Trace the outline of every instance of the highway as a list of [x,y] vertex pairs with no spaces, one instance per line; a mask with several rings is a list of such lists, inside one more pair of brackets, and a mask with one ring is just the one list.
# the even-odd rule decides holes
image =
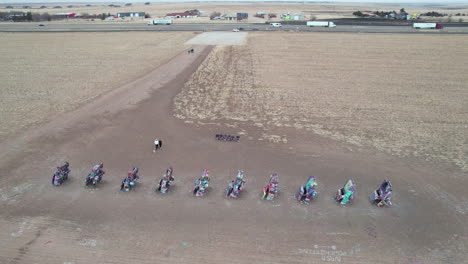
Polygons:
[[82,23],[78,24],[64,23],[50,23],[45,22],[41,23],[0,23],[0,32],[114,32],[137,31],[192,31],[196,32],[215,31],[230,31],[234,28],[241,28],[245,31],[288,31],[311,32],[344,32],[367,33],[420,33],[425,34],[429,33],[438,34],[468,34],[468,27],[446,27],[441,30],[431,29],[414,29],[410,26],[403,26],[361,25],[339,25],[335,28],[311,27],[304,25],[284,25],[280,28],[276,28],[266,24],[248,24],[244,23],[228,24],[183,24],[161,25],[149,25],[142,23]]

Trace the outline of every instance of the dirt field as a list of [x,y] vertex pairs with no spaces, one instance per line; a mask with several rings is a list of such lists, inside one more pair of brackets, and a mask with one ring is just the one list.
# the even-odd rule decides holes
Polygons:
[[188,41],[187,44],[195,45],[199,44],[200,45],[244,45],[247,38],[248,34],[247,32],[207,32],[200,34],[193,38]]
[[[274,127],[290,127],[302,129],[359,146],[373,146],[379,150],[404,157],[410,155],[418,156],[431,160],[452,162],[464,170],[468,170],[468,107],[466,103],[468,96],[468,76],[464,71],[468,66],[465,58],[468,53],[468,48],[465,44],[468,40],[466,36],[452,36],[448,37],[404,35],[308,34],[289,33],[271,34],[249,34],[248,45],[217,47],[187,84],[176,100],[177,111],[176,116],[183,119],[200,120],[207,122],[223,122],[228,119],[238,125],[247,121],[265,130],[265,137],[270,137],[268,131]],[[288,138],[275,137],[278,142]]]
[[110,90],[147,73],[156,67],[166,62],[176,54],[189,47],[183,44],[194,35],[193,33],[158,33],[152,34],[130,33],[119,33],[19,34],[12,34],[4,33],[0,34],[1,50],[0,77],[2,81],[0,85],[0,121],[2,125],[0,129],[0,140],[31,125],[51,120],[61,113],[72,110]]
[[[316,86],[330,89],[341,80],[362,85],[367,75],[327,75],[320,67],[349,69],[350,63],[358,73],[364,66],[355,62],[365,58],[366,53],[351,56],[343,46],[353,44],[351,35],[342,35],[341,50],[332,45],[311,54],[292,55],[285,50],[298,51],[291,37],[301,39],[295,34],[254,34],[245,46],[220,47],[194,46],[195,54],[181,53],[149,72],[98,97],[73,111],[61,114],[48,123],[34,126],[0,143],[0,263],[34,263],[70,264],[93,263],[315,263],[454,264],[467,263],[468,227],[468,198],[465,191],[468,181],[466,174],[453,164],[428,162],[418,158],[392,156],[366,145],[359,147],[316,134],[329,128],[312,131],[277,125],[297,123],[284,119],[277,119],[278,111],[290,119],[296,104],[285,104],[279,98],[292,96],[286,89],[302,90],[287,84],[301,78],[310,81],[313,71],[281,72],[276,68],[308,62],[307,66],[323,75],[314,79]],[[378,208],[370,204],[367,196],[386,178],[390,179],[394,187],[394,207]],[[357,181],[357,195],[353,204],[342,208],[333,201],[333,195],[348,177]],[[293,197],[309,175],[317,176],[319,197],[309,205],[298,203]],[[247,184],[238,201],[224,199],[224,190],[238,169],[245,170]],[[274,171],[280,175],[280,194],[277,200],[270,202],[260,200],[261,189]],[[351,92],[343,89],[333,94],[328,112],[352,118],[346,106]],[[190,190],[204,168],[210,168],[212,178],[207,195],[199,200],[192,196]],[[69,181],[59,187],[51,187],[50,180],[55,167],[65,160],[70,161],[72,172]],[[140,167],[141,178],[135,189],[128,193],[119,192],[120,181],[134,164]],[[162,173],[169,165],[174,167],[175,184],[167,195],[156,194],[155,187]],[[94,189],[84,187],[84,180],[93,165],[104,161],[104,181]],[[243,134],[240,143],[214,141],[215,133]],[[316,94],[304,91],[301,98],[294,96],[298,103],[307,104],[306,96],[320,104],[325,102],[317,89]],[[312,34],[308,44],[318,46],[335,35]],[[178,113],[194,113],[194,121],[174,118],[174,101],[178,104]],[[391,34],[387,41],[396,37],[395,50],[408,40],[406,36]],[[151,151],[155,136],[164,140],[163,148],[155,153]],[[305,116],[293,117],[306,126],[312,114],[300,106]],[[370,42],[382,43],[382,35],[365,35]],[[215,80],[222,80],[227,93],[213,93],[221,88]],[[334,61],[328,58],[332,49],[341,53]],[[273,144],[257,138],[280,140],[286,144]],[[453,64],[460,63],[448,44]],[[395,65],[385,80],[394,80]],[[328,117],[312,121],[333,124]],[[434,95],[434,99],[445,100],[447,93]],[[201,97],[195,83],[205,90],[206,95]],[[266,86],[257,87],[257,77],[264,81]],[[447,72],[455,76],[459,69],[449,68]],[[262,51],[259,44],[276,47]],[[185,103],[188,111],[181,112],[180,103]],[[349,127],[348,119],[342,119],[343,128]],[[438,50],[436,45],[426,44],[425,48]],[[252,117],[252,107],[256,107],[258,117]],[[248,105],[250,97],[256,98],[257,103]],[[252,61],[237,59],[251,55]],[[323,116],[326,112],[318,108],[313,108]],[[271,101],[279,103],[275,109],[271,105]],[[413,53],[413,63],[420,63]],[[264,94],[257,93],[257,89],[265,90]],[[450,98],[456,106],[458,99]],[[265,75],[273,79],[269,84]],[[376,97],[367,97],[380,103]]]
[[[120,7],[108,7],[108,3],[92,4],[91,8],[83,5],[71,4],[75,7],[69,8],[70,3],[61,3],[45,4],[50,8],[40,9],[3,9],[6,10],[18,10],[26,12],[30,11],[35,12],[47,12],[51,14],[58,13],[79,13],[98,14],[107,13],[116,14],[120,12],[145,12],[149,14],[154,18],[160,18],[169,13],[184,12],[185,10],[198,9],[207,17],[192,19],[176,19],[174,23],[219,23],[216,20],[212,21],[207,18],[212,12],[230,13],[245,12],[250,13],[250,18],[248,22],[260,22],[265,21],[252,16],[257,12],[262,11],[268,13],[282,14],[285,13],[302,13],[309,17],[312,15],[319,19],[324,19],[347,18],[352,17],[353,12],[359,10],[363,11],[368,10],[376,11],[385,10],[387,11],[398,10],[404,7],[407,12],[412,13],[422,13],[432,11],[450,14],[463,13],[468,13],[468,5],[464,4],[445,4],[418,6],[406,5],[408,6],[385,4],[365,4],[329,3],[325,4],[321,3],[231,3],[213,2],[205,3],[154,3],[150,5],[145,5],[142,3],[135,3],[131,6],[124,6],[123,2]],[[124,20],[126,22],[130,22],[141,23],[142,19],[138,18]],[[457,17],[453,16],[451,21],[458,21],[459,18],[465,19],[467,17]],[[58,9],[52,8],[52,7],[59,5],[64,8]],[[70,20],[66,23],[73,23],[77,20]],[[38,8],[43,4],[32,6]],[[108,22],[116,22],[123,21],[119,19],[120,20]],[[12,5],[20,7],[23,5]],[[94,22],[100,22],[99,19]],[[221,21],[225,23],[228,21]]]

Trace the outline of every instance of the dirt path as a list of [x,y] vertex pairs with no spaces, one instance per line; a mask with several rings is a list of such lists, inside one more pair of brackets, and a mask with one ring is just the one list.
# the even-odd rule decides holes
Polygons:
[[[463,193],[464,175],[454,168],[440,167],[416,160],[404,160],[367,150],[357,152],[344,145],[312,135],[302,134],[293,130],[279,130],[277,134],[288,134],[288,145],[273,145],[244,139],[239,143],[216,142],[213,137],[217,132],[236,133],[226,128],[186,124],[172,117],[173,98],[209,52],[211,47],[196,47],[196,54],[183,53],[151,73],[40,129],[26,133],[13,141],[2,143],[0,208],[2,212],[0,238],[0,263],[290,263],[466,263],[468,203]],[[366,197],[385,178],[390,178],[395,188],[395,207],[382,209],[371,206]],[[333,192],[348,178],[354,178],[358,185],[358,195],[353,205],[342,208],[332,201]],[[319,198],[310,205],[299,204],[293,197],[297,189],[312,174],[319,179]],[[234,201],[223,199],[224,189],[238,168],[245,169],[247,185],[239,200]],[[280,198],[270,203],[260,200],[260,190],[272,172],[280,173]],[[204,168],[210,168],[212,177],[211,187],[206,197],[196,199],[189,193],[193,183]],[[136,189],[128,194],[119,191],[119,181],[134,164],[141,168],[141,179]],[[49,185],[54,166],[65,160],[71,161],[71,179],[59,188]],[[99,161],[104,162],[106,171],[104,181],[96,189],[84,188],[84,178],[92,166]],[[174,166],[175,185],[171,192],[164,196],[154,192],[157,181],[167,166]],[[156,153],[151,152],[154,137],[164,139],[163,148]],[[250,134],[261,133],[252,128],[244,127]]]
[[[47,124],[38,128],[34,128],[19,135],[14,138],[10,138],[0,143],[0,167],[5,168],[14,169],[18,167],[20,162],[18,156],[23,158],[37,152],[44,152],[45,147],[44,143],[49,143],[54,146],[61,142],[74,138],[84,131],[89,132],[94,126],[111,124],[112,120],[112,116],[122,111],[134,108],[142,101],[149,98],[153,92],[164,86],[169,82],[175,79],[187,69],[183,66],[195,64],[198,65],[202,59],[199,55],[206,55],[207,46],[194,46],[199,52],[195,55],[188,54],[183,52],[167,63],[157,68],[149,74],[120,87],[104,95],[76,110],[72,112],[64,114],[58,118]],[[10,173],[8,170],[3,173]]]

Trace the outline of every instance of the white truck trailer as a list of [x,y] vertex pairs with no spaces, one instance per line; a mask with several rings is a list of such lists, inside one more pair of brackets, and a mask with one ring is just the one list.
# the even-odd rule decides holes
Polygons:
[[413,23],[413,28],[418,29],[441,29],[444,27],[441,24],[437,23]]
[[148,22],[148,25],[171,25],[173,23],[172,20],[152,20]]
[[328,27],[333,28],[331,27],[336,27],[336,23],[335,25],[334,22],[326,21],[307,21],[307,23],[306,25],[310,27]]

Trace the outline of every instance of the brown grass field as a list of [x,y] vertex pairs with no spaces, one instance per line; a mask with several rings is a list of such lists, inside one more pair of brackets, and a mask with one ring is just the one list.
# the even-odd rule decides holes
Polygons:
[[[464,170],[468,170],[468,107],[466,101],[468,97],[468,76],[465,71],[468,67],[467,61],[468,49],[466,36],[399,35],[319,34],[281,33],[275,34],[260,33],[250,34],[246,46],[218,46],[210,55],[185,86],[183,91],[175,100],[177,118],[199,120],[211,123],[229,121],[236,123],[248,122],[267,131],[275,127],[288,127],[301,129],[358,146],[372,146],[379,150],[405,157],[409,155],[422,157],[429,160],[451,162]],[[287,141],[276,136],[271,139]]]
[[194,35],[190,32],[179,33],[157,33],[153,34],[137,33],[115,33],[13,34],[4,33],[0,34],[1,49],[0,78],[2,82],[0,86],[0,121],[2,125],[0,129],[0,139],[19,131],[30,125],[52,120],[56,116],[61,113],[72,110],[110,90],[147,73],[151,70],[164,63],[187,47],[183,44]]

